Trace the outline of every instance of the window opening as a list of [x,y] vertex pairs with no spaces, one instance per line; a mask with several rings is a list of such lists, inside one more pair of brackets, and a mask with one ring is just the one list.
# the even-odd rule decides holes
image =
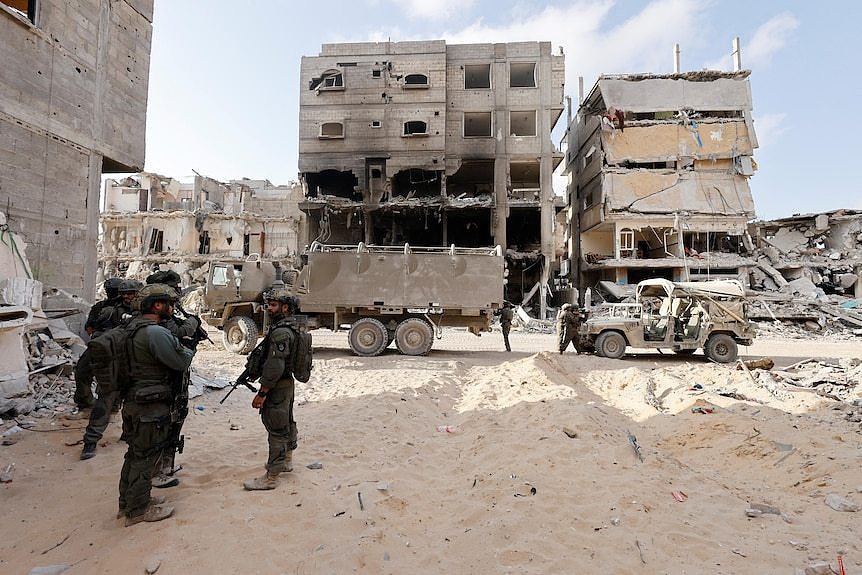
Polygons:
[[510,112],[510,132],[512,136],[536,136],[537,131],[536,126],[536,110],[531,111],[514,111]]
[[212,276],[212,285],[220,287],[224,287],[228,285],[228,274],[226,266],[214,266]]
[[490,76],[491,68],[490,64],[477,64],[473,65],[464,65],[465,79],[465,89],[490,89],[491,85]]
[[381,121],[377,120],[375,120],[371,122],[371,127],[374,128],[380,128],[382,124],[381,125]]
[[464,112],[464,137],[492,137],[491,116],[491,112]]
[[342,123],[338,122],[328,122],[321,124],[319,138],[324,139],[331,138],[335,139],[344,137],[344,127]]
[[38,0],[0,0],[0,3],[10,8],[15,12],[26,18],[35,24],[37,7]]
[[151,252],[159,253],[163,251],[163,231],[156,228],[152,229],[149,247]]
[[372,70],[372,77],[375,78],[380,78],[381,76],[381,70],[377,69],[373,69],[375,70]]
[[409,121],[404,123],[404,129],[403,136],[410,136],[427,135],[427,123],[423,121]]
[[334,90],[343,89],[344,85],[342,72],[333,68],[323,73],[320,77],[314,78],[309,82],[309,90]]
[[620,232],[620,257],[631,257],[635,255],[635,235],[633,230],[629,229],[622,229]]
[[428,82],[428,77],[423,74],[407,74],[404,79],[404,88],[427,88],[429,83]]
[[535,72],[535,63],[531,62],[527,63],[521,62],[512,62],[510,65],[510,87],[536,87]]
[[210,254],[210,239],[209,232],[205,230],[199,236],[199,244],[198,253],[203,255],[204,254]]

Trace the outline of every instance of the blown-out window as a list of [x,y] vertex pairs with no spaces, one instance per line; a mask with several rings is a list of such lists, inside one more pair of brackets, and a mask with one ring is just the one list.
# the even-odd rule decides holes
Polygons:
[[513,136],[536,136],[536,110],[530,111],[510,111],[510,134]]
[[491,68],[490,64],[464,65],[465,81],[465,89],[488,89],[492,86],[490,76],[491,72]]
[[319,139],[340,139],[344,138],[344,125],[340,122],[326,122],[320,125]]
[[464,112],[464,138],[480,137],[485,138],[491,137],[492,133],[491,122],[491,112]]
[[404,77],[404,88],[428,88],[429,84],[427,75],[423,74],[409,74]]
[[533,62],[512,62],[510,65],[510,87],[536,87],[535,70],[536,64]]
[[313,78],[308,85],[310,90],[344,90],[344,81],[342,71],[335,69],[326,70],[320,77]]
[[404,123],[404,127],[403,136],[418,136],[427,135],[427,123],[423,121],[417,121],[409,121]]

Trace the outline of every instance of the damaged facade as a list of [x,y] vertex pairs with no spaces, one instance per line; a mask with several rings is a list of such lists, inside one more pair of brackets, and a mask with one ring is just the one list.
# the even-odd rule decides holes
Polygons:
[[753,246],[745,231],[755,212],[748,180],[756,167],[752,155],[757,143],[751,116],[752,104],[748,70],[733,73],[704,71],[663,75],[623,75],[601,76],[582,104],[568,131],[567,173],[571,176],[569,193],[574,221],[572,238],[573,278],[585,288],[604,280],[620,284],[635,283],[646,278],[661,277],[676,281],[693,281],[709,279],[740,279],[747,283],[747,272],[752,263],[744,254]]
[[153,0],[0,0],[0,54],[4,54],[0,71],[0,200],[11,227],[21,235],[32,270],[32,277],[90,301],[94,295],[101,174],[142,170],[145,152],[145,129],[153,6]]
[[99,250],[100,270],[103,278],[114,276],[143,278],[158,266],[178,272],[187,286],[205,280],[209,262],[225,259],[240,259],[259,257],[266,260],[290,260],[304,247],[304,216],[298,207],[303,195],[299,185],[275,186],[266,180],[235,180],[225,184],[204,176],[196,176],[193,183],[181,183],[175,179],[149,173],[141,173],[119,181],[107,180],[105,187],[105,206],[101,218],[102,233]]
[[544,314],[549,276],[558,252],[554,239],[555,217],[563,202],[555,202],[551,174],[563,157],[551,141],[551,131],[563,110],[564,56],[551,54],[551,44],[534,42],[498,44],[448,45],[443,41],[424,42],[324,44],[318,56],[303,57],[301,67],[299,169],[306,200],[300,207],[309,215],[309,241],[346,244],[482,247],[500,245],[506,251],[509,274],[506,298],[519,303],[533,300]]

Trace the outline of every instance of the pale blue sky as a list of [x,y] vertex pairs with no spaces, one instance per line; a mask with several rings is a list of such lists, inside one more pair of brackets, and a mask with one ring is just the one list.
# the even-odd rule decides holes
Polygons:
[[755,125],[761,147],[754,153],[759,169],[751,180],[758,218],[767,219],[842,208],[862,209],[862,172],[855,130],[855,107],[862,99],[860,20],[862,3],[856,1],[690,0],[552,2],[487,0],[376,0],[296,2],[285,0],[155,0],[148,115],[146,170],[185,179],[196,171],[219,179],[266,178],[279,185],[297,179],[299,67],[301,55],[317,55],[322,43],[443,39],[449,43],[543,41],[565,48],[567,93],[577,102],[577,76],[584,76],[587,91],[600,73],[671,73],[673,43],[681,43],[683,72],[710,67],[731,70],[730,53],[733,36],[739,36],[743,46],[743,67],[751,70]]

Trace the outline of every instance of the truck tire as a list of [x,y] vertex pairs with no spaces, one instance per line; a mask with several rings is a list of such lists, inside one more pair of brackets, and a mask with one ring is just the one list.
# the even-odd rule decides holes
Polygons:
[[348,333],[349,344],[352,351],[357,355],[367,357],[377,356],[384,350],[388,342],[388,335],[385,326],[378,320],[371,318],[361,318],[352,325]]
[[252,318],[239,315],[233,316],[226,321],[223,329],[222,338],[224,347],[229,351],[238,354],[246,355],[252,351],[257,343],[259,332],[257,325]]
[[704,346],[704,352],[707,358],[718,363],[732,363],[737,359],[738,353],[738,348],[736,343],[731,336],[723,333],[710,335]]
[[400,353],[413,356],[424,355],[428,354],[433,344],[434,335],[431,326],[424,320],[417,318],[408,318],[400,323],[396,329],[395,336],[396,345]]
[[600,334],[597,338],[595,344],[596,353],[600,356],[616,359],[620,358],[625,354],[626,346],[626,341],[623,335],[615,331],[607,331]]

